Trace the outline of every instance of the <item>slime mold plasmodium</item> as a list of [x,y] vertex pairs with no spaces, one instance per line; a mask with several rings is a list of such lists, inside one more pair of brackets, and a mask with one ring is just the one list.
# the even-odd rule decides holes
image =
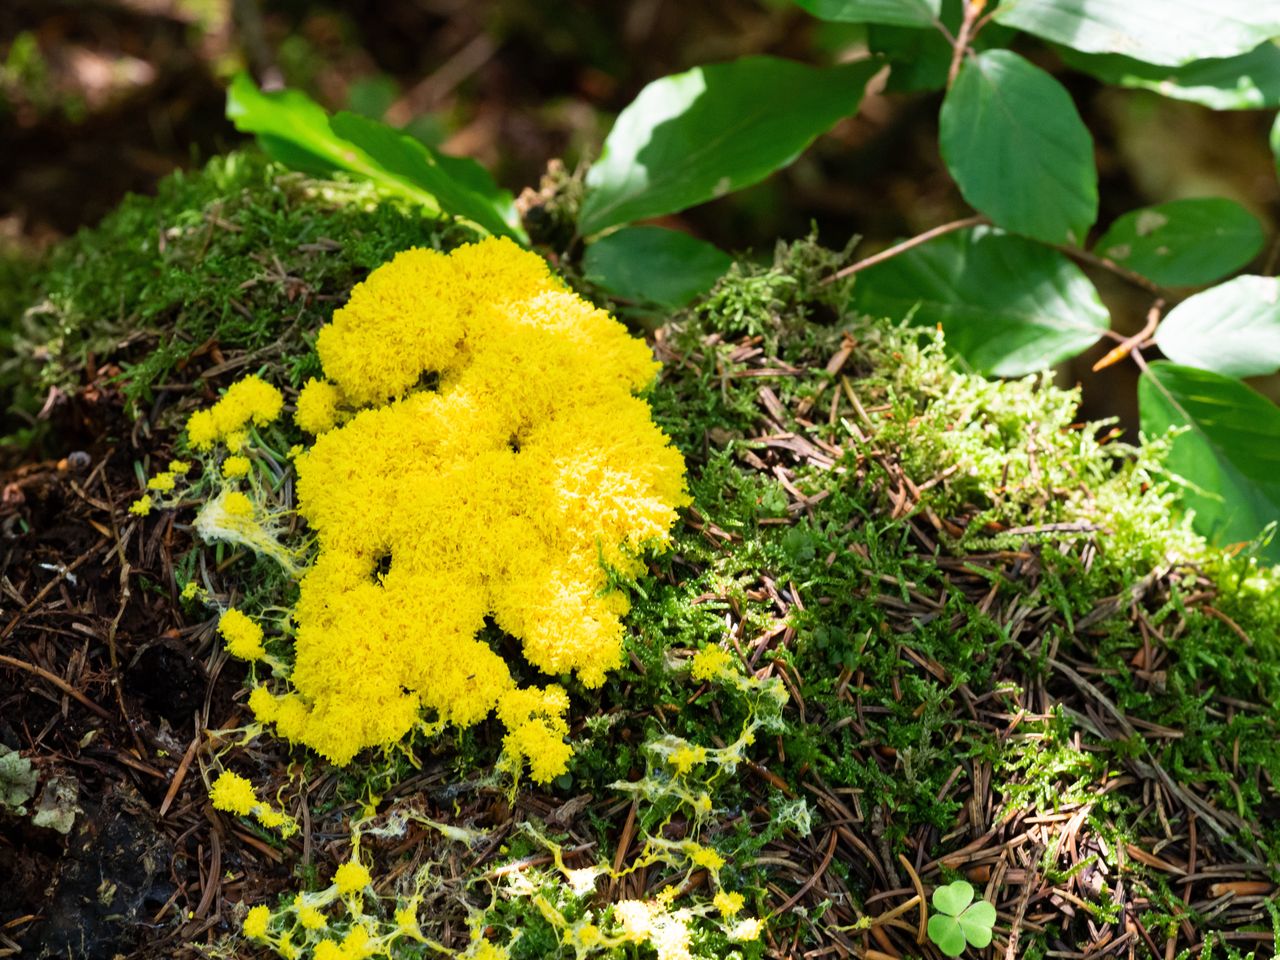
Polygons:
[[[550,677],[575,673],[585,686],[598,686],[621,661],[626,597],[609,586],[609,568],[633,576],[644,548],[666,544],[678,507],[686,503],[682,458],[654,423],[640,392],[653,381],[658,367],[647,346],[611,317],[564,288],[539,257],[506,240],[488,240],[443,254],[421,248],[403,252],[373,272],[318,336],[318,353],[326,379],[309,381],[298,399],[296,420],[316,441],[296,458],[298,509],[316,538],[317,552],[301,578],[292,669],[284,688],[256,692],[251,702],[260,721],[342,765],[363,748],[396,743],[412,730],[473,725],[494,711],[507,729],[504,745],[509,762],[529,761],[532,778],[544,782],[565,771],[568,697],[559,684],[519,687],[507,662],[479,636],[488,618],[520,642],[524,659]],[[236,445],[265,398],[255,386],[222,417],[193,418],[195,446],[228,437]]]

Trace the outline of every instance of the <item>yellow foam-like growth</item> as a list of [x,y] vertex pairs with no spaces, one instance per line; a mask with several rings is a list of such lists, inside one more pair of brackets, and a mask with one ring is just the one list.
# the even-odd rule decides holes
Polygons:
[[506,240],[487,240],[446,254],[410,249],[373,272],[320,334],[317,347],[327,380],[310,385],[300,421],[321,434],[297,460],[299,509],[316,535],[320,552],[301,582],[292,693],[261,707],[259,718],[341,764],[365,747],[394,743],[423,721],[471,726],[495,710],[508,729],[507,749],[529,760],[533,776],[546,781],[564,770],[567,697],[558,687],[519,690],[503,657],[476,637],[488,616],[521,642],[526,660],[550,676],[574,672],[591,687],[621,663],[624,596],[608,589],[604,564],[635,573],[640,547],[665,542],[685,494],[682,459],[651,420],[648,405],[634,394],[652,382],[658,368],[647,347],[610,316],[563,288],[539,257]]

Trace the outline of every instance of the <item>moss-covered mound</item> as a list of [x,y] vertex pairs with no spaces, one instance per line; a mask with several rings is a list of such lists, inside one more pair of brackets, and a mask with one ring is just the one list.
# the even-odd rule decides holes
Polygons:
[[[925,934],[932,890],[963,877],[998,910],[989,956],[1270,955],[1280,854],[1280,610],[1275,575],[1250,555],[1210,548],[1177,517],[1159,446],[1133,450],[1075,418],[1076,397],[1037,379],[997,383],[955,371],[936,336],[848,314],[827,252],[799,242],[765,265],[741,264],[695,309],[671,318],[652,338],[664,371],[649,395],[655,418],[685,456],[692,502],[675,529],[673,547],[630,582],[625,665],[594,691],[569,678],[570,770],[545,789],[494,777],[503,731],[497,722],[359,757],[343,770],[250,728],[244,668],[221,650],[216,611],[231,605],[257,613],[289,607],[297,588],[269,559],[201,543],[192,527],[195,500],[141,519],[127,510],[158,466],[186,453],[182,422],[238,377],[253,372],[283,389],[288,404],[318,368],[311,342],[354,283],[396,251],[416,244],[447,250],[473,237],[344,184],[317,183],[237,155],[176,181],[62,246],[24,287],[25,312],[3,320],[16,345],[3,381],[17,403],[3,506],[0,740],[33,762],[43,785],[70,780],[82,812],[67,840],[14,811],[0,813],[0,863],[26,879],[16,902],[0,904],[0,930],[34,950],[95,956],[249,952],[241,924],[274,948],[432,956],[427,940],[474,957],[941,956]],[[288,839],[207,805],[214,770],[233,765],[301,826]],[[68,917],[64,906],[89,877],[105,907]],[[350,885],[334,869],[357,860],[370,868],[372,886]],[[282,455],[272,496],[291,505],[293,473]],[[493,623],[481,635],[504,656],[517,648]],[[303,437],[288,425],[264,439],[283,450]]]

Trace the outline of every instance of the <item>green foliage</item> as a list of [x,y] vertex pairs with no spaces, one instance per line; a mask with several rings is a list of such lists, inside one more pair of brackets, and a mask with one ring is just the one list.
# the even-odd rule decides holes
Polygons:
[[1117,54],[1085,54],[1067,47],[1058,48],[1059,55],[1070,66],[1088,73],[1109,84],[1153,91],[1169,98],[1196,103],[1218,110],[1262,109],[1280,106],[1280,46],[1269,40],[1248,52],[1229,58],[1196,60],[1179,67],[1160,66]]
[[[787,311],[770,309],[779,287],[757,288],[735,269],[712,292],[721,314],[706,306],[671,332],[682,362],[668,367],[653,397],[657,417],[690,460],[697,521],[736,538],[719,546],[697,530],[681,530],[671,562],[646,580],[629,620],[638,634],[633,650],[655,672],[666,651],[702,645],[728,610],[741,614],[743,637],[760,636],[779,621],[759,586],[763,578],[806,603],[787,618],[796,638],[764,653],[796,676],[808,717],[782,734],[785,758],[769,768],[789,780],[812,768],[828,787],[856,792],[864,810],[882,810],[891,851],[926,824],[949,831],[965,799],[943,792],[957,763],[989,763],[1004,809],[1057,810],[1062,802],[1096,802],[1112,817],[1139,818],[1145,830],[1160,831],[1153,815],[1117,798],[1099,799],[1095,789],[1130,761],[1157,763],[1180,782],[1211,783],[1218,803],[1249,818],[1267,815],[1265,796],[1232,770],[1280,769],[1275,709],[1226,715],[1205,708],[1210,697],[1232,697],[1259,704],[1280,690],[1280,649],[1258,645],[1243,654],[1239,637],[1222,622],[1175,599],[1148,614],[1167,637],[1161,687],[1141,682],[1129,664],[1143,644],[1124,613],[1077,633],[1079,620],[1174,558],[1206,573],[1220,593],[1214,605],[1259,639],[1275,631],[1280,608],[1269,596],[1275,579],[1245,555],[1233,560],[1207,546],[1169,511],[1177,488],[1163,471],[1164,442],[1141,451],[1099,442],[1093,429],[1078,429],[1077,396],[1033,379],[999,383],[954,371],[933,332],[889,328],[842,313],[834,327],[789,324]],[[743,320],[778,347],[778,363],[800,373],[768,382],[786,407],[823,388],[823,365],[846,330],[859,344],[849,386],[870,413],[858,443],[838,421],[818,435],[851,451],[844,467],[888,450],[910,478],[944,478],[922,493],[917,515],[967,518],[959,541],[941,535],[937,554],[919,548],[903,520],[889,520],[873,467],[866,476],[799,468],[792,481],[806,497],[824,496],[805,516],[788,512],[789,494],[748,459],[765,451],[749,438],[773,431],[763,422],[750,366],[732,358]],[[1020,693],[999,686],[997,666],[1011,656],[1036,675],[1036,651],[1057,646],[1099,666],[1096,682],[1128,718],[1180,730],[1172,739],[1103,737],[1071,710],[1024,722],[1010,739],[965,718],[957,688],[1014,705]],[[1042,572],[1030,581],[991,572],[997,607],[1047,604],[1055,613],[1039,644],[1011,641],[1001,625],[951,584],[937,558],[967,551],[1033,555]],[[678,686],[663,693],[644,685],[644,702],[668,702],[671,731],[686,737],[713,719]],[[1085,565],[1073,535],[1038,542],[1002,529],[1085,522],[1099,526],[1097,554]],[[904,623],[886,618],[893,604],[924,596],[937,603],[936,611]],[[825,289],[799,281],[784,289],[801,304]],[[857,676],[853,698],[842,678]],[[889,764],[872,751],[893,750]]]
[[1049,243],[1081,243],[1097,216],[1098,198],[1092,139],[1067,92],[1056,79],[1008,50],[990,50],[967,58],[945,99],[940,114],[940,146],[948,168],[967,201],[1001,227]]
[[1214,282],[1238,270],[1254,258],[1264,245],[1264,231],[1257,218],[1235,202],[1221,198],[1198,198],[1180,200],[1128,212],[1115,221],[1095,246],[1095,252],[1163,286],[1198,285]]
[[[1237,380],[1215,373],[1162,361],[1151,364],[1140,380],[1139,395],[1143,430],[1150,436],[1162,435],[1172,427],[1189,428],[1174,438],[1168,457],[1169,470],[1187,482],[1182,499],[1196,514],[1197,528],[1221,544],[1251,540],[1280,516],[1280,408]],[[1263,552],[1273,562],[1280,561],[1280,541],[1270,540]]]
[[994,12],[997,21],[1087,53],[1120,53],[1157,65],[1178,66],[1202,59],[1232,57],[1248,52],[1266,40],[1280,35],[1280,8],[1250,0],[1183,0],[1170,4],[1139,2],[1132,0],[1020,0],[1002,3]]
[[948,885],[936,888],[932,897],[935,912],[929,919],[927,932],[931,941],[948,957],[958,957],[964,952],[966,944],[978,949],[986,948],[992,940],[992,932],[996,917],[995,907],[986,900],[974,901],[975,891],[971,884],[963,880],[957,880]]
[[1155,341],[1165,355],[1174,362],[1233,377],[1270,375],[1280,368],[1280,278],[1244,275],[1188,298],[1170,311],[1158,328]]
[[982,227],[942,236],[863,272],[854,286],[854,301],[865,314],[905,319],[922,326],[943,326],[949,346],[975,369],[1000,376],[1017,376],[1045,368],[1077,354],[1094,343],[1110,321],[1106,310],[1085,275],[1061,253],[1025,239]]
[[270,93],[260,92],[247,75],[239,74],[228,89],[227,115],[241,131],[256,134],[264,150],[276,160],[308,173],[327,176],[339,171],[360,175],[388,191],[418,203],[431,212],[441,211],[470,220],[490,233],[509,236],[528,242],[515,214],[511,194],[498,188],[484,168],[470,159],[449,157],[382,123],[353,113],[341,112],[332,118],[304,93],[292,90]]
[[682,232],[651,226],[634,226],[620,229],[608,234],[587,247],[583,262],[584,277],[616,297],[639,303],[649,302],[668,307],[679,307],[710,289],[732,265],[733,259],[714,246]]
[[621,114],[606,140],[600,160],[589,170],[579,229],[586,236],[616,225],[682,210],[754,183],[794,160],[815,137],[857,109],[866,84],[879,65],[869,61],[822,69],[772,57],[758,56],[695,69],[651,82]]
[[[938,121],[942,156],[964,198],[997,227],[1090,261],[1167,300],[1162,287],[1193,286],[1222,280],[1252,261],[1266,243],[1262,224],[1241,206],[1223,198],[1186,199],[1129,212],[1117,219],[1089,255],[1075,253],[1096,219],[1099,201],[1092,139],[1064,86],[1047,73],[1006,48],[1010,35],[992,35],[987,20],[1052,42],[1066,64],[1110,82],[1224,109],[1258,108],[1280,103],[1280,11],[1245,0],[1189,0],[1166,8],[1120,0],[1016,0],[986,9],[981,2],[903,6],[887,17],[877,3],[796,0],[821,17],[868,23],[868,47],[885,54],[892,66],[891,89],[947,89]],[[1014,377],[1065,360],[1090,347],[1109,325],[1106,311],[1086,276],[1052,251],[1008,237],[971,231],[893,250],[888,260],[861,270],[853,301],[866,312],[944,328],[951,348],[973,368]],[[1248,453],[1234,448],[1245,436],[1209,408],[1242,398],[1260,418],[1247,434],[1253,442],[1276,446],[1274,407],[1227,377],[1200,377],[1195,402],[1178,402],[1171,391],[1157,388],[1168,367],[1144,376],[1143,427],[1190,428],[1174,445],[1175,459],[1199,531],[1250,539],[1280,517],[1271,494],[1259,490],[1246,511],[1210,506],[1230,502],[1256,475]],[[1275,284],[1270,278],[1241,277],[1178,304],[1151,335],[1116,347],[1107,364],[1157,343],[1175,362],[1237,377],[1269,373],[1280,367]],[[1272,129],[1272,147],[1280,166],[1280,118]],[[1205,415],[1192,423],[1189,404]]]
[[939,18],[942,4],[940,0],[794,0],[797,4],[815,16],[827,20],[843,22],[887,24],[905,26],[926,27],[931,25]]

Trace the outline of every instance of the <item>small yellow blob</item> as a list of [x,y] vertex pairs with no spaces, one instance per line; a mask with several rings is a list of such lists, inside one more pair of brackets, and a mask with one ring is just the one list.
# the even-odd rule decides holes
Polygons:
[[153,476],[148,482],[147,489],[158,492],[170,492],[174,489],[176,481],[175,475],[171,472],[163,472]]
[[268,425],[278,417],[283,405],[283,398],[279,391],[256,376],[249,376],[232,385],[212,408],[198,411],[189,418],[187,425],[188,440],[196,450],[209,450],[219,441],[226,442],[229,449],[237,451],[247,439],[247,430],[250,425],[261,427]]
[[223,771],[213,785],[209,795],[214,808],[240,816],[247,816],[258,802],[254,789],[247,779],[230,771]]
[[265,939],[270,918],[270,912],[268,907],[264,905],[258,905],[250,909],[243,923],[243,931],[246,936],[252,939]]
[[714,679],[729,669],[734,657],[726,650],[717,646],[707,646],[697,652],[694,657],[691,666],[691,674],[694,680],[709,681]]
[[725,866],[725,861],[721,855],[711,847],[703,846],[695,842],[688,842],[685,846],[685,850],[691,862],[697,866],[701,867],[713,872],[718,871]]
[[219,620],[218,629],[226,644],[226,649],[231,655],[244,660],[259,660],[266,656],[263,640],[264,635],[261,627],[240,611],[231,607],[223,613]]
[[744,904],[744,899],[741,893],[735,892],[727,892],[722,890],[717,892],[713,900],[713,904],[723,917],[729,918],[740,912]]
[[334,427],[338,417],[338,408],[341,401],[341,393],[332,383],[312,378],[303,387],[299,394],[296,406],[295,421],[300,428],[306,432],[318,435]]
[[223,461],[221,470],[222,474],[225,478],[239,478],[247,475],[251,467],[251,464],[248,458],[240,455],[233,455],[228,457]]
[[337,886],[340,894],[349,894],[362,890],[371,883],[371,876],[367,868],[359,862],[352,860],[340,865],[334,875],[334,882]]

